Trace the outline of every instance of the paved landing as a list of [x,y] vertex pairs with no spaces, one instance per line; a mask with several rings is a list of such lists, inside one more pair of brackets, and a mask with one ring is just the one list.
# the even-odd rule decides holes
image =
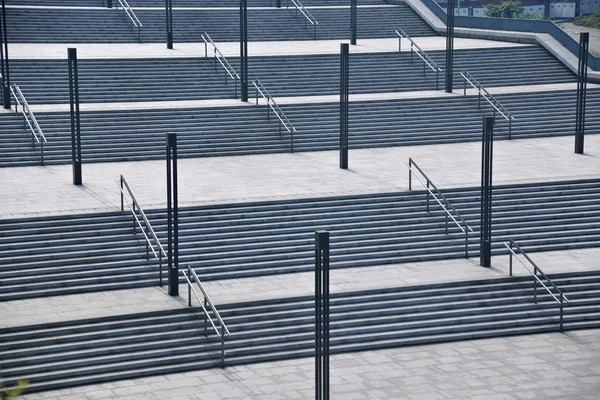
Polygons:
[[[168,50],[165,44],[158,43],[126,44],[9,44],[9,54],[12,59],[67,59],[67,48],[77,47],[79,59],[153,58],[195,57],[204,56],[206,46],[202,43],[174,43],[174,50]],[[277,55],[340,54],[340,43],[349,43],[349,40],[288,41],[284,42],[248,42],[248,56]],[[357,45],[350,47],[350,53],[393,52],[398,52],[398,37],[383,39],[363,39],[358,41]],[[454,45],[455,50],[463,49],[511,47],[523,46],[523,44],[488,40],[457,38]],[[412,38],[424,51],[435,50],[445,50],[445,37],[418,37]],[[240,57],[240,51],[239,42],[220,42],[216,44],[225,57]],[[404,43],[402,51],[410,51],[409,47]],[[392,28],[389,36],[396,36]]]
[[[112,291],[23,300],[0,302],[0,312],[3,317],[0,321],[0,327],[31,325],[52,322],[175,309],[187,307],[187,289],[185,285],[180,285],[180,297],[173,298],[166,294],[166,288],[150,287],[131,290]],[[410,263],[373,267],[332,270],[330,274],[330,293],[338,293],[373,289],[486,279],[508,278],[508,255],[492,257],[492,268],[487,269],[479,266],[479,258]],[[204,286],[217,307],[222,304],[301,296],[310,296],[314,294],[314,273],[298,273],[250,278],[203,282]],[[535,253],[530,255],[545,273],[587,271],[600,269],[600,247],[578,250]],[[513,276],[525,276],[530,274],[515,260]]]
[[[335,355],[331,356],[331,398],[337,400],[398,400],[440,400],[451,399],[486,400],[549,399],[596,400],[600,391],[600,330],[584,330],[570,332],[498,338]],[[314,358],[300,359],[161,376],[86,386],[25,396],[22,400],[162,399],[197,400],[243,399],[261,400],[314,399]]]
[[[239,107],[244,106],[252,107],[256,104],[256,90],[251,84],[249,90],[249,103],[234,99],[202,100],[169,101],[137,102],[105,103],[80,103],[80,111],[85,112],[94,111],[125,110],[170,109]],[[443,92],[443,81],[440,85],[441,90],[356,94],[349,95],[349,102],[434,98],[461,96],[465,95],[464,89],[459,89],[450,94]],[[518,86],[494,87],[487,89],[491,95],[521,93],[546,92],[564,90],[577,90],[577,83],[562,83],[558,84],[524,85]],[[275,101],[280,105],[326,103],[339,102],[339,95],[324,95],[320,96],[276,97]],[[49,112],[70,112],[70,104],[38,104],[29,106],[34,113]],[[466,90],[466,96],[477,96],[478,90],[471,88]],[[600,84],[588,83],[589,90],[600,88]],[[264,98],[259,96],[257,104],[266,105]],[[0,108],[0,112],[10,113],[11,111]]]
[[[403,164],[411,156],[439,188],[480,186],[481,144],[477,142],[453,144],[351,150],[349,154],[349,170],[339,170],[339,156],[337,151],[184,159],[179,160],[179,198],[181,206],[216,203],[358,194],[408,190],[408,168]],[[0,168],[0,219],[49,214],[92,212],[100,210],[117,210],[120,206],[120,196],[115,180],[123,173],[143,208],[166,207],[166,165],[164,161],[83,164],[83,186],[72,185],[72,169],[70,165],[39,167]],[[600,178],[600,135],[587,135],[586,140],[586,155],[573,154],[573,137],[565,137],[502,141],[496,141],[494,148],[494,185],[592,178]]]

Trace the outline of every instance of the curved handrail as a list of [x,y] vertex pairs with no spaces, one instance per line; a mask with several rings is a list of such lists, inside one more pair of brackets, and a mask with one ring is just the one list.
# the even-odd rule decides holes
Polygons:
[[204,32],[201,37],[205,44],[205,57],[208,57],[208,46],[210,43],[215,59],[215,70],[216,68],[216,60],[220,63],[225,70],[226,74],[234,81],[235,85],[235,96],[237,99],[237,85],[239,80],[240,82],[240,77],[233,67],[229,63],[225,57],[222,53],[218,48],[208,33]]
[[41,164],[44,165],[44,143],[48,142],[37,120],[19,86],[15,83],[10,85],[10,90],[15,100],[15,112],[19,113],[17,108],[21,107],[21,112],[24,119],[24,123],[26,122],[29,127],[33,137],[33,145],[35,148],[35,142],[39,143],[40,145]]
[[[399,38],[399,44],[403,40],[408,42],[411,46],[411,53],[414,51],[422,60],[429,68],[435,72],[442,72],[442,70],[435,61],[411,39],[400,27],[395,31]],[[401,51],[401,44],[398,50]]]
[[494,110],[499,112],[505,120],[506,119],[509,123],[509,139],[511,139],[512,121],[516,120],[513,115],[497,100],[467,71],[466,70],[460,73],[464,80],[464,94],[466,97],[466,87],[467,83],[477,90],[479,98],[480,99],[481,95],[494,109]]
[[129,18],[132,25],[132,28],[135,27],[138,29],[138,41],[141,41],[140,30],[143,26],[141,22],[137,16],[131,8],[128,3],[127,0],[117,0],[118,4],[116,5],[115,9],[118,10],[120,5],[124,12]]
[[[409,190],[412,190],[412,175],[414,174],[416,178],[427,191],[427,211],[429,211],[429,195],[434,196],[433,197],[442,208],[446,214],[446,235],[448,232],[448,217],[450,217],[453,221],[465,235],[465,252],[466,258],[469,258],[468,247],[468,236],[469,232],[474,232],[474,231],[458,211],[453,207],[445,196],[433,183],[411,157],[409,159],[409,163],[403,162],[409,170]],[[424,183],[418,176],[413,169],[413,165],[423,178],[424,177],[427,183]],[[464,224],[464,228],[455,218],[450,211],[451,210],[454,212],[459,220]],[[445,205],[439,200],[438,196],[444,200]],[[432,188],[437,192],[438,197],[431,189]]]
[[[537,283],[539,282],[542,286],[552,297],[560,307],[560,330],[563,331],[563,303],[565,302],[569,303],[570,301],[558,287],[520,247],[513,239],[509,239],[509,242],[503,242],[504,246],[509,250],[509,275],[512,276],[513,266],[513,255],[529,273],[530,275],[534,277],[534,302],[537,303]],[[512,248],[515,247],[527,260],[534,268],[534,272],[522,261]],[[558,292],[559,298],[546,286],[538,276],[538,271],[544,279]]]
[[[307,28],[306,21],[310,22],[313,27],[314,35],[314,40],[316,40],[316,26],[320,24],[318,22],[314,17],[303,5],[300,1],[301,0],[291,0],[295,8],[296,12],[296,17],[297,15],[297,11],[300,11],[305,18],[305,28]],[[289,8],[289,0],[286,4],[286,8]]]
[[[195,271],[188,264],[187,269],[187,275],[185,270],[181,271],[188,285],[188,306],[191,307],[192,303],[192,292],[200,304],[200,305],[204,313],[204,333],[207,337],[207,327],[206,322],[208,320],[218,336],[221,338],[221,360],[222,366],[225,366],[225,348],[224,350],[225,342],[225,336],[231,336],[230,332],[197,275]],[[207,306],[209,306],[218,322],[221,329],[219,333],[219,331],[207,309]],[[193,287],[192,280],[197,284],[203,295],[204,299],[202,300],[197,292]]]
[[[154,258],[159,259],[159,282],[162,287],[162,257],[167,258],[167,255],[148,219],[143,209],[137,200],[124,176],[120,174],[120,179],[115,181],[121,193],[121,210],[124,210],[124,203],[127,203],[134,217],[134,233],[135,231],[135,222],[139,226],[141,231],[144,236],[146,243],[146,254],[148,260],[149,258],[149,250],[151,250],[154,256]],[[136,208],[139,213],[145,225],[145,229],[137,215]],[[131,204],[125,195],[125,189],[131,199]],[[154,250],[156,245],[158,252]],[[151,238],[155,242],[151,243]]]
[[256,103],[258,106],[258,94],[260,94],[265,100],[268,106],[276,115],[280,122],[280,135],[281,133],[281,126],[282,124],[289,133],[290,133],[291,137],[291,152],[294,153],[294,133],[298,133],[296,129],[291,123],[285,114],[281,109],[274,99],[268,92],[262,83],[257,79],[252,82],[256,90]]
[[395,31],[399,38],[399,51],[401,51],[401,44],[403,40],[408,42],[410,44],[411,54],[411,64],[413,60],[413,52],[417,54],[421,59],[424,63],[423,70],[423,75],[425,78],[425,66],[427,66],[436,73],[436,90],[439,90],[439,74],[442,70],[432,58],[428,55],[400,28]]

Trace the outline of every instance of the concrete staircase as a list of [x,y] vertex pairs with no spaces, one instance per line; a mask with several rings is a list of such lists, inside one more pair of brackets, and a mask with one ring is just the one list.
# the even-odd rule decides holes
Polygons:
[[[133,32],[119,10],[109,9],[67,9],[11,8],[7,14],[8,37],[11,43],[137,43],[137,30]],[[200,33],[207,31],[215,41],[239,41],[239,11],[235,9],[188,10],[173,10],[174,42],[201,42]],[[433,36],[437,34],[407,5],[359,8],[359,27],[358,39],[394,37],[394,28],[400,24],[407,33],[413,37],[424,36]],[[254,41],[313,40],[312,26],[305,28],[304,16],[295,17],[293,9],[277,9],[273,7],[265,9],[248,9],[248,40]],[[349,8],[336,8],[332,9],[314,9],[310,11],[320,24],[317,30],[317,39],[323,40],[334,39],[345,39],[349,38],[350,14]],[[146,43],[161,43],[166,41],[164,9],[151,10],[141,9],[134,11],[142,23],[141,40]]]
[[[464,257],[465,236],[453,225],[445,235],[444,212],[435,206],[427,213],[423,191],[398,193],[187,208],[180,210],[180,265],[192,264],[203,281],[310,271],[314,268],[314,231],[322,228],[332,232],[331,264],[333,268],[347,268]],[[36,297],[158,285],[158,262],[146,260],[143,236],[133,234],[130,212],[114,212],[26,219],[4,220],[0,232],[0,284],[2,301]],[[494,254],[505,252],[502,242],[511,237],[529,252],[595,247],[600,245],[600,180],[591,180],[494,187]],[[475,230],[468,241],[471,258],[478,254],[479,192],[477,188],[445,190],[450,201]],[[164,210],[145,210],[162,243],[166,243],[166,220]]]
[[[83,157],[84,163],[164,159],[165,132],[179,133],[179,157],[233,156],[238,155],[290,152],[290,137],[285,130],[279,136],[277,119],[268,120],[265,106],[246,105],[241,107],[85,112],[81,115]],[[397,146],[452,143],[481,140],[481,116],[492,108],[483,101],[481,110],[477,108],[476,97],[446,96],[428,99],[421,98],[350,103],[350,149]],[[511,111],[517,120],[512,123],[512,139],[572,135],[574,130],[575,90],[498,95],[497,99]],[[294,152],[337,150],[339,138],[339,103],[281,105],[298,131],[294,138]],[[23,127],[22,120],[14,114],[0,114],[0,167],[40,165],[39,151],[32,151],[30,134]],[[45,147],[45,163],[50,164],[65,164],[71,161],[70,117],[68,113],[35,113],[48,141]],[[586,134],[600,133],[600,90],[595,89],[588,92]],[[495,128],[496,140],[508,139],[508,123],[498,118]]]
[[[78,7],[101,7],[106,6],[107,0],[68,0],[6,0],[6,5],[31,6],[64,6],[71,7],[76,5]],[[239,0],[222,0],[218,2],[211,0],[172,0],[173,8],[182,7],[206,7],[210,8],[221,7],[239,7]],[[348,0],[305,0],[301,2],[305,7],[315,6],[348,6]],[[128,0],[129,5],[133,8],[140,7],[154,7],[164,9],[166,3],[162,0]],[[247,0],[248,7],[275,7],[277,0]],[[358,5],[384,5],[389,4],[384,0],[358,0]],[[281,3],[284,9],[289,0],[282,0]],[[113,0],[113,7],[117,4],[117,0]],[[291,2],[288,3],[293,6]]]
[[[229,85],[225,83],[225,72],[220,65],[216,69],[214,58],[205,59],[203,46],[198,48],[198,58],[79,60],[80,90],[81,102],[103,103],[108,102],[203,100],[234,97],[234,85],[229,79]],[[487,88],[491,87],[576,82],[576,77],[564,65],[540,46],[456,50],[454,88],[458,91],[464,89],[460,72],[466,69]],[[249,80],[259,79],[274,97],[329,95],[339,95],[339,55],[326,55],[250,57],[249,62]],[[436,74],[429,70],[423,78],[422,63],[416,60],[411,65],[409,52],[397,53],[380,53],[352,54],[350,64],[350,94],[436,90]],[[65,60],[11,60],[11,79],[21,87],[30,104],[68,104],[68,70]],[[445,67],[443,50],[428,52],[441,67]],[[238,72],[239,57],[228,57],[229,61]],[[442,91],[444,83],[443,72],[439,82]]]
[[[30,392],[162,374],[219,367],[220,341],[213,331],[206,338],[203,334],[203,314],[199,308],[191,308],[8,328],[0,330],[0,371],[8,383],[24,377],[31,382]],[[333,294],[331,298],[331,354],[480,338],[558,331],[558,307],[546,292],[540,292],[538,303],[533,303],[532,277],[446,283]],[[312,356],[314,347],[314,301],[311,296],[216,305],[231,333],[225,344],[227,366]],[[571,301],[565,308],[565,330],[600,327],[600,271],[583,273],[550,275],[552,279]]]

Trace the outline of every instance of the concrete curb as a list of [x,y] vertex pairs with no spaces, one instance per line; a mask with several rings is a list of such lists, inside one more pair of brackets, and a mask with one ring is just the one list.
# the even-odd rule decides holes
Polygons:
[[[455,35],[458,37],[482,39],[523,43],[536,43],[542,46],[558,59],[573,72],[577,75],[578,67],[578,58],[574,55],[548,34],[510,31],[503,31],[463,28],[455,28]],[[441,35],[445,35],[446,25],[419,0],[386,0],[391,4],[405,4],[409,6],[437,32]],[[588,68],[588,82],[593,82],[600,83],[600,72]]]

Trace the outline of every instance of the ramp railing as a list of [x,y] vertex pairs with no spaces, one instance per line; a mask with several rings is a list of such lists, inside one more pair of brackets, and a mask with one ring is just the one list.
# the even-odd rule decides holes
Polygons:
[[[412,190],[412,174],[416,178],[427,191],[427,203],[426,201],[427,213],[430,209],[430,196],[434,198],[439,205],[441,206],[445,213],[445,233],[448,234],[449,217],[465,235],[465,258],[469,258],[468,245],[469,243],[468,238],[469,232],[473,232],[473,230],[467,223],[457,210],[453,207],[444,195],[433,183],[411,157],[409,159],[409,163],[403,163],[409,168],[409,190]],[[426,180],[426,184],[420,179],[417,173],[421,175]]]
[[127,20],[127,16],[128,17],[132,31],[137,28],[138,38],[138,42],[141,43],[141,29],[143,26],[141,22],[136,15],[129,5],[127,0],[117,0],[117,3],[115,9],[121,8],[123,11],[123,18]]
[[158,259],[159,263],[159,284],[162,288],[163,284],[162,260],[167,258],[167,255],[165,251],[140,204],[137,200],[124,176],[120,174],[120,180],[116,182],[121,194],[121,210],[124,211],[124,204],[126,203],[132,213],[133,221],[133,228],[134,234],[137,234],[137,227],[139,227],[141,232],[144,236],[146,249],[146,259],[149,260],[149,255],[151,251],[155,259]]
[[[313,30],[313,40],[316,40],[316,29],[319,24],[312,14],[305,8],[299,0],[291,0],[292,3],[295,9],[295,15],[297,19],[299,10],[304,17],[305,25],[305,29],[308,29],[308,23],[312,24]],[[290,0],[286,1],[286,8],[289,8],[289,4]]]
[[10,87],[11,92],[15,100],[15,112],[18,113],[20,107],[23,118],[23,123],[24,127],[29,126],[30,133],[32,134],[32,146],[34,149],[37,142],[40,146],[40,153],[41,165],[44,165],[44,143],[47,143],[45,135],[40,127],[34,114],[30,108],[27,101],[20,88],[17,84],[13,83]]
[[287,130],[290,135],[290,139],[291,153],[295,152],[294,151],[294,134],[297,132],[295,128],[273,98],[268,92],[261,82],[257,79],[252,82],[256,90],[256,105],[258,105],[259,97],[259,93],[266,102],[267,106],[267,116],[269,121],[271,109],[279,121],[279,135],[281,138],[282,126]]
[[461,74],[464,80],[464,95],[466,97],[467,83],[477,90],[478,94],[478,108],[482,109],[481,108],[481,99],[482,97],[493,107],[494,111],[494,118],[497,112],[505,119],[508,121],[509,127],[509,141],[512,137],[512,121],[515,120],[511,113],[482,86],[469,72],[465,70]]
[[[504,243],[505,247],[509,250],[509,275],[513,277],[513,256],[515,257],[534,279],[533,280],[534,285],[533,290],[533,300],[537,305],[537,289],[538,283],[547,291],[559,307],[559,317],[560,331],[563,332],[564,324],[564,302],[569,303],[568,299],[564,294],[557,286],[517,244],[511,238],[509,241]],[[533,267],[533,271],[527,266],[514,250],[515,248]],[[557,294],[556,296],[550,289],[540,278],[540,276],[554,289]]]
[[[221,366],[225,367],[225,336],[230,336],[230,332],[197,275],[195,271],[188,265],[187,270],[183,270],[182,272],[188,284],[188,306],[192,307],[192,293],[199,302],[204,314],[204,336],[208,336],[208,321],[221,340]],[[202,299],[201,297],[193,286],[195,283],[202,295]],[[212,312],[212,317],[209,312],[209,308]]]
[[237,100],[238,86],[238,82],[240,81],[240,77],[233,67],[232,67],[211,38],[208,33],[204,32],[201,37],[205,44],[205,58],[209,57],[208,56],[208,46],[211,45],[214,58],[214,62],[215,70],[217,70],[217,62],[221,64],[221,65],[225,71],[225,83],[228,83],[228,76],[234,81],[235,89],[235,97]]
[[427,76],[426,75],[426,71],[427,67],[436,73],[436,90],[439,90],[439,74],[443,70],[431,58],[400,28],[395,31],[399,38],[399,52],[403,51],[402,50],[402,41],[407,42],[410,46],[410,60],[413,64],[413,53],[418,55],[423,62],[423,77]]

